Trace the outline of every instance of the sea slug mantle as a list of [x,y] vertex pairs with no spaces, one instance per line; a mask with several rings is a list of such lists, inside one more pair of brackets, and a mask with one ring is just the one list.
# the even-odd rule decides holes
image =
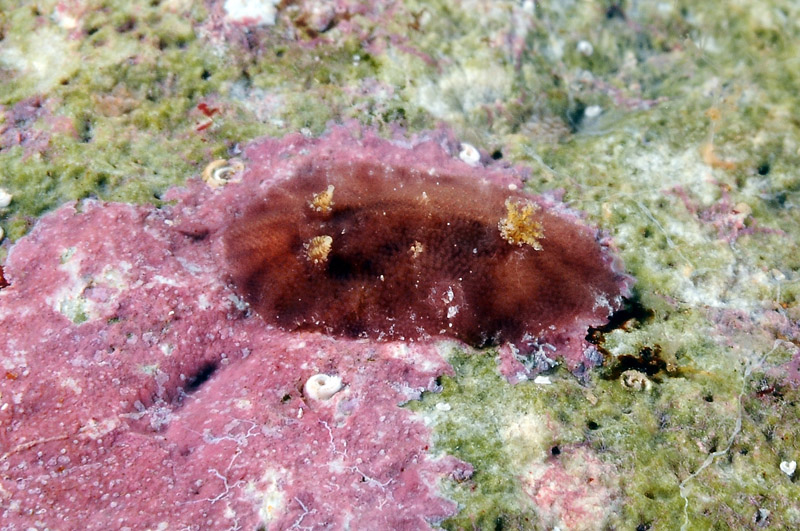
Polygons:
[[587,327],[604,323],[630,285],[597,229],[588,226],[560,202],[522,192],[519,172],[468,165],[457,159],[457,143],[450,147],[444,139],[414,140],[409,145],[380,139],[368,132],[361,139],[342,127],[317,140],[303,139],[302,146],[295,146],[290,162],[265,155],[274,144],[254,145],[247,156],[251,161],[241,185],[253,191],[222,230],[224,267],[236,290],[262,318],[287,330],[312,330],[338,336],[414,341],[449,335],[477,347],[507,343],[550,346],[574,368],[582,361]]

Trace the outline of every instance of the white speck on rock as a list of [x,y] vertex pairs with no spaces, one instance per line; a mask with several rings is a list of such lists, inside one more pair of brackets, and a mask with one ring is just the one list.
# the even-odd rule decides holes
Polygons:
[[787,475],[787,476],[792,477],[796,471],[797,465],[796,461],[792,460],[793,461],[782,461],[779,466],[781,471]]
[[585,40],[580,40],[577,44],[576,48],[579,53],[587,57],[591,56],[594,50],[593,46],[590,42]]
[[13,197],[7,190],[0,188],[0,208],[4,208],[9,206]]
[[592,105],[587,107],[584,111],[584,115],[588,118],[594,118],[598,116],[602,113],[602,108],[597,105]]
[[274,25],[276,20],[277,8],[280,0],[226,0],[224,6],[227,15],[226,17],[229,21],[241,23],[247,25]]
[[536,384],[543,385],[548,385],[552,384],[552,382],[549,376],[545,376],[539,375],[534,378],[533,382]]
[[439,411],[446,412],[451,410],[452,408],[450,404],[446,402],[438,402],[435,407]]
[[328,400],[342,388],[342,381],[340,377],[335,375],[317,374],[310,377],[306,382],[304,386],[304,391],[306,396],[314,400],[323,401]]
[[460,147],[459,158],[464,162],[472,166],[477,166],[480,161],[480,155],[479,151],[475,147],[470,144],[466,143],[461,143]]

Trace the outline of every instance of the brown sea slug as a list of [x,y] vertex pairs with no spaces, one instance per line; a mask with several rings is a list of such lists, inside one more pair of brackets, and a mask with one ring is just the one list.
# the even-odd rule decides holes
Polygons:
[[604,321],[626,287],[622,276],[613,266],[607,250],[597,242],[597,231],[543,203],[540,198],[467,174],[427,172],[412,166],[397,166],[361,160],[347,164],[305,163],[290,177],[270,186],[224,234],[226,262],[232,282],[261,317],[286,329],[309,329],[337,335],[383,339],[418,340],[440,335],[452,336],[475,346],[532,338],[555,340],[565,330],[571,333],[576,323]]

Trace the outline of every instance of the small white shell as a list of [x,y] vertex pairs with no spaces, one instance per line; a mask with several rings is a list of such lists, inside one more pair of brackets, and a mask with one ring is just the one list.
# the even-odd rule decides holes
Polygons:
[[244,169],[244,164],[240,161],[236,159],[229,160],[221,159],[217,159],[208,164],[204,169],[201,175],[203,180],[213,189],[219,188],[225,185],[229,182],[237,182],[241,180],[241,173]]
[[620,376],[620,384],[626,389],[632,391],[649,391],[652,387],[652,383],[645,373],[632,369],[630,369],[623,372]]
[[593,46],[590,42],[585,40],[582,40],[578,42],[576,47],[578,52],[587,57],[592,55],[594,50]]
[[600,115],[603,111],[602,107],[596,105],[592,105],[585,108],[584,112],[585,118],[595,118]]
[[340,377],[335,375],[315,374],[308,379],[304,386],[305,395],[310,398],[316,400],[328,400],[342,388],[342,381]]
[[0,188],[0,208],[4,208],[9,206],[13,197],[7,190]]
[[782,472],[786,474],[787,476],[792,477],[796,471],[797,465],[796,461],[792,460],[793,461],[782,461],[779,466]]
[[472,166],[476,166],[480,161],[480,153],[475,147],[470,144],[466,143],[461,143],[460,146],[459,158],[464,162]]

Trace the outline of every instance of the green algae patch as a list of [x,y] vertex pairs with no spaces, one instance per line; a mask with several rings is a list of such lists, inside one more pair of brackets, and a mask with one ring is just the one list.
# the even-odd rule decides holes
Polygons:
[[11,36],[4,39],[4,46],[0,48],[0,73],[19,72],[19,76],[14,77],[6,86],[7,91],[0,100],[17,100],[34,93],[46,93],[75,74],[79,67],[78,43],[67,39],[63,33],[54,28],[46,27],[34,28],[27,22],[31,21],[22,16],[11,16],[7,22],[15,25],[19,19],[22,25],[14,26],[15,30]]
[[[202,170],[203,163],[225,155],[232,145],[241,140],[236,132],[213,127],[197,132],[202,115],[195,110],[198,103],[221,88],[219,73],[228,69],[224,61],[194,36],[191,22],[203,16],[202,9],[189,14],[188,20],[155,7],[132,6],[126,3],[101,2],[88,4],[86,17],[82,21],[57,24],[48,15],[55,12],[54,3],[8,9],[3,28],[6,42],[24,38],[25,27],[35,23],[60,37],[46,40],[48,43],[65,39],[72,24],[79,24],[89,37],[69,40],[72,52],[60,54],[58,80],[44,88],[39,75],[8,61],[3,63],[12,77],[10,84],[13,89],[2,94],[7,118],[22,99],[44,96],[34,119],[14,124],[22,129],[21,143],[0,149],[1,182],[15,196],[4,225],[12,241],[23,235],[38,215],[68,200],[92,197],[108,200],[158,203],[163,190]],[[36,144],[27,144],[26,138],[40,139]]]
[[[759,514],[770,514],[770,522],[794,526],[797,519],[788,500],[797,494],[795,484],[780,471],[777,464],[792,457],[793,429],[779,421],[781,413],[794,416],[796,390],[782,387],[777,392],[767,386],[767,399],[781,402],[779,410],[759,411],[757,403],[765,400],[763,377],[753,371],[759,360],[719,365],[720,356],[731,356],[711,341],[700,342],[689,335],[674,339],[679,351],[664,355],[671,369],[647,374],[648,387],[631,388],[611,370],[617,357],[607,360],[607,368],[586,387],[561,369],[550,375],[551,384],[525,382],[512,386],[499,375],[492,355],[454,351],[449,359],[456,375],[442,378],[442,393],[426,393],[420,402],[407,405],[422,414],[435,433],[435,451],[447,453],[471,463],[476,470],[469,480],[445,482],[444,493],[459,503],[460,513],[442,525],[448,529],[495,528],[499,525],[513,529],[548,528],[565,523],[536,502],[544,499],[542,487],[531,483],[532,472],[546,470],[572,457],[605,473],[595,487],[616,511],[578,527],[567,522],[566,528],[654,526],[678,530],[686,521],[689,529],[712,525],[719,520],[733,527],[745,527]],[[627,338],[629,347],[657,336],[669,336],[661,321],[655,320]],[[670,332],[683,329],[690,321],[673,315],[674,322],[667,325]],[[591,509],[597,501],[584,493],[575,506]],[[563,496],[578,496],[574,490],[565,489]],[[769,442],[783,436],[777,449]],[[621,338],[613,347],[620,349]]]
[[[493,357],[472,355],[456,350],[449,360],[455,371],[455,377],[442,377],[442,393],[426,393],[420,402],[409,402],[408,407],[422,414],[435,430],[435,449],[455,456],[472,464],[476,469],[471,479],[461,483],[449,483],[444,486],[445,494],[454,499],[463,507],[457,517],[444,523],[447,529],[470,528],[496,528],[496,522],[509,521],[519,522],[518,529],[536,521],[535,514],[526,501],[512,464],[512,454],[504,444],[501,430],[512,423],[527,411],[537,411],[535,404],[524,404],[523,410],[514,410],[508,402],[508,384],[497,375]],[[552,437],[545,436],[538,448],[527,449],[526,453],[544,453],[548,444],[557,444]],[[519,397],[512,404],[522,408],[525,397]]]
[[[407,4],[410,10],[424,13],[417,31],[406,31],[412,40],[409,44],[431,60],[427,63],[414,56],[399,56],[393,65],[378,73],[402,88],[404,96],[455,127],[467,140],[511,154],[526,149],[517,142],[542,150],[572,133],[584,131],[593,135],[606,134],[616,121],[657,107],[661,103],[684,94],[686,81],[703,83],[694,64],[696,57],[683,51],[686,32],[692,26],[678,7],[641,6],[634,16],[647,20],[647,25],[630,24],[622,6],[617,13],[604,13],[601,6],[586,4],[499,3],[456,9],[448,1]],[[400,82],[406,72],[413,72],[413,82]]]

